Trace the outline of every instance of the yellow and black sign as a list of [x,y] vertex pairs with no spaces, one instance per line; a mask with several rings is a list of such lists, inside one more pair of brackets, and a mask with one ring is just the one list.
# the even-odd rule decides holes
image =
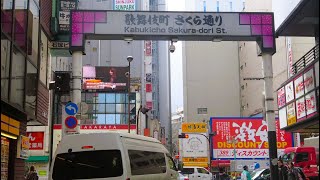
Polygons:
[[3,114],[1,114],[1,131],[7,132],[14,135],[19,136],[19,134],[20,122]]
[[182,161],[185,163],[193,162],[200,163],[207,163],[208,162],[208,158],[206,157],[199,157],[195,158],[191,157],[185,157],[181,159],[183,160]]
[[201,123],[183,123],[182,126],[182,133],[206,133],[207,131],[207,124],[205,123],[199,122]]

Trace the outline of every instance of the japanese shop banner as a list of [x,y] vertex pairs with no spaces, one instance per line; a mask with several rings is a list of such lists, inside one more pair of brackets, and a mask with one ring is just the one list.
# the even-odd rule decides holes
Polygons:
[[315,88],[314,77],[314,72],[312,67],[311,69],[310,69],[303,75],[304,79],[305,94],[306,93],[307,93]]
[[290,81],[285,87],[286,100],[286,104],[287,103],[293,100],[294,98],[294,92],[293,81]]
[[189,138],[183,138],[182,141],[182,157],[207,157],[208,155],[208,142],[205,136],[204,137],[205,133],[201,133],[204,135],[196,134],[188,134],[189,136]]
[[60,0],[58,3],[58,9],[59,7],[58,14],[58,19],[59,27],[59,31],[63,33],[69,33],[70,29],[70,10],[75,10],[77,7],[77,1],[73,0]]
[[132,11],[136,10],[136,0],[114,0],[114,10],[128,11]]
[[282,88],[281,88],[277,91],[278,103],[278,107],[280,108],[284,106],[286,102],[285,99],[285,90],[283,86]]
[[148,40],[149,41],[145,41],[145,56],[152,56],[152,41]]
[[[212,132],[216,132],[216,135],[212,138],[213,146],[213,158],[226,158],[230,159],[237,158],[243,158],[247,159],[256,158],[269,158],[268,145],[268,141],[267,122],[260,118],[211,118],[211,124]],[[279,155],[286,147],[292,147],[292,135],[291,133],[280,130],[279,125],[279,121],[277,118],[276,123],[277,146]],[[234,156],[234,147],[232,141],[234,142],[236,154]]]
[[182,133],[206,133],[207,131],[207,124],[205,123],[199,122],[201,123],[182,123]]
[[27,136],[29,139],[30,148],[28,149],[33,150],[43,150],[44,142],[44,132],[27,132]]
[[280,129],[281,129],[287,126],[288,125],[287,120],[287,116],[286,107],[282,107],[284,108],[279,109],[279,117]]
[[295,79],[294,81],[295,97],[296,99],[302,96],[303,94],[304,96],[304,88],[303,77],[301,74],[301,76]]

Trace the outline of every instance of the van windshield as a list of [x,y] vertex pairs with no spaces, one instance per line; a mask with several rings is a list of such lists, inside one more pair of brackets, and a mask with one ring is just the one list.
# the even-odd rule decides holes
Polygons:
[[58,154],[55,159],[52,176],[52,179],[57,180],[85,179],[102,178],[115,177],[122,176],[123,172],[123,168],[121,155],[120,150],[101,150],[97,151],[87,151],[66,153]]

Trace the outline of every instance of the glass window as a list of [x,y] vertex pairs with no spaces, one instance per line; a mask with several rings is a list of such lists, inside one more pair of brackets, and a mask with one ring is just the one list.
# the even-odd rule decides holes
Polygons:
[[106,104],[106,113],[115,113],[116,112],[116,108],[115,104]]
[[107,93],[106,96],[106,103],[115,103],[115,94],[113,93]]
[[116,104],[116,113],[125,113],[126,112],[125,105],[126,104]]
[[97,150],[95,151],[85,151],[68,153],[58,154],[55,159],[52,176],[52,180],[69,179],[87,179],[104,178],[117,177],[122,176],[123,172],[122,158],[120,150]]
[[106,124],[115,124],[115,114],[106,114]]
[[106,94],[104,93],[96,93],[98,94],[97,99],[97,101],[95,102],[100,103],[105,103],[106,101]]
[[96,113],[105,113],[106,111],[106,104],[94,104],[93,106],[95,114]]
[[26,91],[25,108],[26,112],[31,113],[29,114],[35,115],[36,98],[37,92],[37,70],[28,60],[27,62],[27,66],[26,83]]
[[209,172],[202,168],[197,168],[198,173],[209,174]]
[[27,35],[28,51],[28,56],[31,60],[33,64],[37,67],[38,53],[38,48],[39,42],[38,44],[39,30],[39,0],[29,0],[28,22],[28,31]]
[[181,172],[183,172],[181,173],[185,175],[188,174],[193,174],[194,172],[194,168],[183,168]]
[[127,119],[128,115],[126,114],[120,114],[120,124],[128,124],[128,120],[127,122],[128,118]]
[[1,0],[1,28],[2,32],[6,34],[10,37],[11,37],[12,33],[12,18],[13,0]]
[[23,108],[24,93],[24,89],[25,71],[25,57],[17,50],[15,48],[12,54],[12,65],[11,78],[10,97],[10,101],[19,105]]
[[308,153],[298,153],[295,155],[296,163],[307,161],[309,160],[309,156]]
[[168,154],[166,154],[166,155],[168,159],[169,168],[173,170],[177,171],[177,169],[175,165],[174,161],[170,155]]
[[9,78],[10,60],[10,46],[11,42],[5,39],[1,39],[1,97],[7,99],[8,99],[8,94]]
[[116,114],[115,117],[116,115],[116,120],[115,124],[121,124],[121,114]]
[[136,175],[153,174],[158,174],[165,173],[166,171],[166,165],[164,153],[156,152],[144,151],[132,150],[128,150],[128,151],[130,162],[131,171],[132,175]]
[[106,124],[106,114],[96,114],[95,117],[95,123],[93,124]]
[[26,44],[27,26],[27,14],[28,16],[27,7],[27,0],[17,0],[19,1],[15,1],[15,27],[14,31],[15,33],[14,37],[14,41],[18,47],[20,47],[25,53],[26,51]]
[[124,103],[128,102],[126,100],[126,96],[127,98],[126,94],[123,93],[119,94],[120,93],[116,94],[116,103]]

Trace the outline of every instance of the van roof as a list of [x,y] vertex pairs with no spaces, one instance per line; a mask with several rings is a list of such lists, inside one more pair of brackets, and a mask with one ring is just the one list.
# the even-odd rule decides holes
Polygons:
[[91,136],[98,135],[98,136],[105,135],[111,135],[111,134],[113,135],[122,137],[127,138],[136,139],[150,142],[159,143],[161,144],[162,143],[158,140],[154,138],[144,136],[130,133],[127,133],[115,131],[107,131],[109,132],[99,133],[91,133],[75,134],[69,136],[85,136],[89,135]]

